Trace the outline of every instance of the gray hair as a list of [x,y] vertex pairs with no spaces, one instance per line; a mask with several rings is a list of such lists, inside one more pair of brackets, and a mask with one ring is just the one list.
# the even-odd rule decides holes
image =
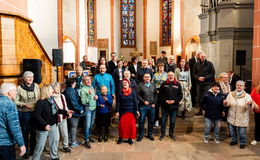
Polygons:
[[205,54],[203,50],[199,49],[196,51],[196,55],[201,54],[201,53]]
[[1,85],[0,92],[1,94],[8,93],[8,92],[13,90],[17,90],[16,85],[12,83],[4,83]]
[[245,82],[241,80],[238,80],[236,83],[236,85],[240,84],[244,86],[245,86]]
[[220,73],[219,77],[222,78],[225,76],[223,75],[227,75],[229,74],[225,72],[221,72],[223,73]]
[[31,76],[34,76],[34,73],[30,71],[25,71],[23,75],[23,79],[24,78]]
[[129,73],[131,74],[132,73],[128,70],[126,70],[125,69],[124,74],[128,72]]

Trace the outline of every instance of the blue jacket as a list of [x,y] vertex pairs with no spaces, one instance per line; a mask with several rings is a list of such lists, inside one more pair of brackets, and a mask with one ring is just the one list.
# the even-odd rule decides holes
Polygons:
[[83,116],[84,111],[84,107],[79,103],[80,101],[77,93],[75,89],[71,87],[67,87],[64,91],[63,94],[65,95],[67,104],[69,110],[73,110],[74,111],[73,115],[74,117],[78,117]]
[[20,147],[24,145],[24,142],[20,126],[17,109],[15,103],[14,103],[7,97],[3,95],[0,95],[0,105],[1,103],[0,110],[0,146],[11,146],[16,144],[20,145],[18,146]]
[[110,94],[115,95],[115,86],[114,81],[111,75],[107,73],[102,74],[100,73],[96,75],[95,74],[94,79],[92,83],[93,88],[95,89],[97,94],[101,94],[101,88],[102,86],[106,86],[108,90],[108,93],[106,94]]
[[132,90],[132,92],[129,96],[125,96],[122,91],[119,92],[117,100],[117,104],[116,109],[118,113],[119,111],[120,118],[124,113],[129,112],[133,113],[135,115],[138,110],[137,94],[136,94],[135,90]]
[[[113,99],[112,101],[112,96],[110,94],[106,94],[108,95],[106,96],[108,100],[106,101],[104,100],[101,94],[98,95],[97,104],[97,112],[103,114],[109,113],[110,111],[111,106],[112,108]],[[101,105],[105,105],[105,107],[101,107]]]
[[202,110],[206,111],[204,116],[207,118],[216,120],[217,119],[222,119],[222,112],[224,111],[223,100],[225,100],[225,96],[220,92],[215,95],[211,92],[213,91],[207,91],[202,95],[200,103],[201,103]]

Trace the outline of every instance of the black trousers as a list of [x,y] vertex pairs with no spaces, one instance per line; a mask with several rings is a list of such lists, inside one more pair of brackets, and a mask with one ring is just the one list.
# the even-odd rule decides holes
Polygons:
[[201,110],[201,108],[200,101],[201,97],[203,94],[204,93],[210,89],[210,85],[201,85],[197,84],[197,92],[198,100],[197,104]]
[[16,160],[16,154],[15,145],[11,145],[13,146],[0,146],[0,160]]
[[260,113],[255,113],[255,139],[256,141],[260,141]]

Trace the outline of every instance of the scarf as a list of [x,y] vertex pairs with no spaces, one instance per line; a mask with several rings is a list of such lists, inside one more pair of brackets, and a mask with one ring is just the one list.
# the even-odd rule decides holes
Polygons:
[[58,109],[58,108],[55,102],[54,103],[54,98],[52,97],[48,98],[47,97],[47,101],[51,104],[52,110],[52,114],[55,115],[57,113]]
[[223,93],[226,94],[227,94],[231,91],[230,86],[228,83],[225,83],[221,81],[219,83],[221,87]]
[[151,84],[150,82],[146,83],[145,82],[145,86],[149,88]]
[[244,91],[243,90],[239,92],[237,91],[234,92],[236,93],[237,97],[241,96]]
[[23,82],[20,86],[25,90],[28,91],[32,91],[33,93],[35,85],[33,82],[30,86],[28,86],[24,83]]
[[[166,82],[168,84],[170,84],[172,82],[167,79]],[[176,84],[177,84],[177,81],[175,77],[173,83]]]
[[124,88],[122,89],[123,93],[124,96],[128,96],[132,93],[132,89],[130,88],[126,89]]

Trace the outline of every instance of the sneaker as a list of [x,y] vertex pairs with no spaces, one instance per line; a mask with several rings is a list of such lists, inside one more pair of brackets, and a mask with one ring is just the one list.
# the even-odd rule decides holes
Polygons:
[[173,135],[169,135],[171,139],[175,141],[175,136]]
[[204,138],[204,143],[207,144],[209,143],[209,138]]
[[231,141],[229,145],[232,146],[236,145],[238,143],[236,142]]
[[89,142],[94,143],[94,139],[93,138],[89,138]]
[[251,145],[256,145],[258,142],[255,140],[254,139],[251,143]]
[[91,147],[90,142],[88,141],[85,142],[85,147],[88,149],[92,148]]
[[245,144],[240,144],[240,149],[245,149]]
[[106,142],[108,141],[108,136],[104,136],[103,138],[105,143]]
[[220,140],[218,139],[214,139],[215,143],[218,144],[220,143]]
[[73,143],[72,143],[70,147],[73,148],[77,147],[81,145],[81,142],[75,142]]
[[164,138],[164,136],[160,136],[159,140],[162,141]]
[[152,141],[154,141],[154,137],[150,135],[151,136],[146,137]]
[[155,123],[155,127],[159,127],[159,122],[158,119]]

